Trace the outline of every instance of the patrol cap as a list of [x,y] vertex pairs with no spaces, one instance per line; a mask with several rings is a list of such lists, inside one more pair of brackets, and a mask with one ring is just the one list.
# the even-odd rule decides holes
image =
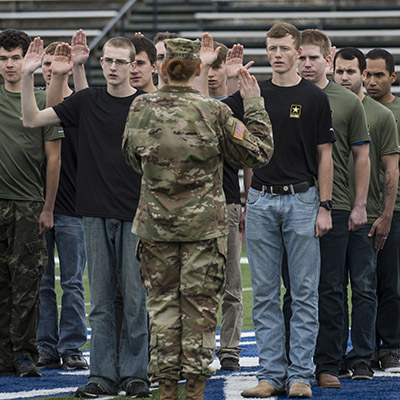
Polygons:
[[201,43],[199,40],[193,41],[188,39],[180,38],[175,38],[173,39],[166,39],[164,42],[166,49],[166,58],[173,58],[175,57],[189,59],[200,59],[200,51]]

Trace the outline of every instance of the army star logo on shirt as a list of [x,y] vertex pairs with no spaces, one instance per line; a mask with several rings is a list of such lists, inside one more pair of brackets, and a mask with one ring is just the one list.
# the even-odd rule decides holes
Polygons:
[[301,105],[293,104],[292,104],[290,108],[290,118],[300,118],[301,112]]

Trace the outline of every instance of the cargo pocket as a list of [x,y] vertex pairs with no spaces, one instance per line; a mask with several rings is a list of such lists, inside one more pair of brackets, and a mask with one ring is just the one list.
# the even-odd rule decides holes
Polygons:
[[31,276],[35,278],[39,274],[43,274],[47,268],[48,260],[47,251],[44,236],[33,241],[25,243],[26,255],[23,259],[24,259],[23,263],[30,267],[26,269],[27,276]]

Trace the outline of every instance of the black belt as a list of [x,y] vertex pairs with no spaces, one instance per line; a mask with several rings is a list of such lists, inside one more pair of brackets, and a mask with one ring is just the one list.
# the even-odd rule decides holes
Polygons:
[[308,180],[298,183],[294,184],[280,185],[262,185],[258,183],[252,183],[251,186],[253,189],[269,193],[273,195],[281,195],[297,193],[303,193],[307,191],[310,187],[315,186],[315,180]]

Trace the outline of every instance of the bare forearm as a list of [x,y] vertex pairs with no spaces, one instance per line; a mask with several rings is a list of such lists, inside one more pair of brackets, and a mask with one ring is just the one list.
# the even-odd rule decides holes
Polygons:
[[209,95],[208,82],[208,73],[210,66],[204,65],[201,71],[200,76],[196,77],[194,84],[195,88],[205,95]]
[[359,156],[354,158],[354,165],[355,187],[355,197],[354,206],[361,207],[365,207],[368,193],[370,176],[370,161],[368,155],[366,156]]
[[73,77],[74,81],[74,88],[76,92],[81,91],[79,90],[85,89],[89,87],[86,76],[84,64],[75,64],[74,67]]
[[34,94],[34,81],[33,74],[22,74],[21,83],[21,100],[22,112],[23,124],[27,127],[31,127],[31,124],[34,122],[37,115],[40,111],[37,105],[36,100]]
[[64,76],[52,75],[52,78],[50,82],[49,86],[47,90],[46,103],[46,107],[51,107],[56,105],[62,102],[63,100],[63,88],[65,80],[68,79],[68,76]]
[[320,153],[319,159],[318,176],[319,196],[321,201],[329,200],[332,199],[333,175],[333,163],[331,155],[331,150],[328,152]]
[[393,168],[385,170],[384,175],[385,176],[383,188],[383,194],[382,215],[384,216],[392,218],[394,206],[395,204],[397,193],[399,178],[399,174],[398,163]]
[[43,209],[44,211],[53,212],[58,186],[60,172],[61,162],[61,158],[52,157],[54,158],[47,160],[46,177],[46,194],[45,201]]

